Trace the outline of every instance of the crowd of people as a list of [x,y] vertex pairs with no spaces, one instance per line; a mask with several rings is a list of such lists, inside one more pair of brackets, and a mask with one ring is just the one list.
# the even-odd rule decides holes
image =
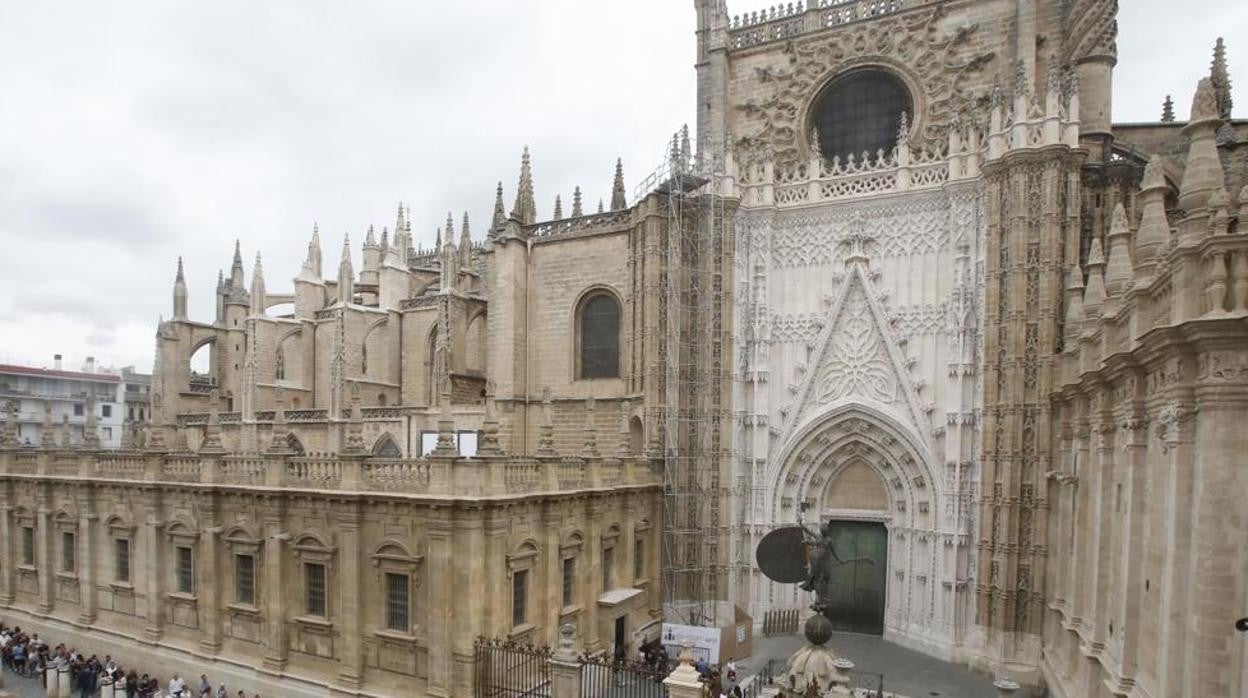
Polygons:
[[[10,627],[0,620],[0,656],[4,669],[23,677],[38,677],[47,682],[48,668],[55,669],[58,677],[68,676],[71,686],[71,694],[77,698],[96,698],[104,686],[123,687],[126,698],[249,698],[243,689],[233,693],[223,682],[214,688],[206,675],[201,674],[197,686],[175,673],[166,686],[158,677],[124,668],[108,654],[102,660],[95,653],[89,656],[63,643],[51,646],[35,633],[26,633],[19,627]],[[261,698],[260,693],[253,693],[250,698]]]

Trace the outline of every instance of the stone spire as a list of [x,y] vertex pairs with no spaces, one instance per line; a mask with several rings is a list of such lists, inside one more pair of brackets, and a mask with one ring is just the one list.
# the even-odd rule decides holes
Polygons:
[[622,166],[622,159],[617,158],[612,191],[611,210],[622,210],[627,207]]
[[1171,95],[1167,94],[1163,102],[1161,121],[1167,123],[1174,122],[1175,120],[1174,104]]
[[1110,229],[1107,236],[1109,250],[1108,261],[1105,273],[1105,287],[1108,296],[1118,296],[1126,289],[1132,278],[1132,271],[1129,248],[1131,236],[1125,206],[1120,202],[1115,206],[1112,216]]
[[582,193],[580,187],[576,186],[574,189],[573,196],[572,212],[571,214],[573,218],[577,218],[583,216],[582,199]]
[[178,259],[173,294],[173,319],[178,320],[183,320],[187,318],[187,314],[188,294],[184,276],[183,263],[181,256]]
[[1229,76],[1225,52],[1225,45],[1222,37],[1218,37],[1215,44],[1210,77],[1214,93],[1218,116],[1224,120],[1230,120],[1232,108],[1231,80]]
[[472,250],[470,229],[469,222],[469,215],[466,210],[463,214],[458,252],[459,256],[459,266],[461,271],[471,271],[471,256]]
[[243,264],[241,254],[241,249],[240,242],[236,239],[231,270],[231,287],[240,291],[245,289]]
[[682,125],[680,133],[680,143],[679,150],[682,163],[687,169],[692,163],[692,152],[688,126],[687,123]]
[[344,240],[339,267],[337,288],[339,303],[345,306],[353,303],[354,293],[354,274],[351,257],[349,234],[346,234]]
[[209,408],[209,414],[203,438],[199,447],[199,453],[221,453],[225,450],[222,442],[219,409],[219,392],[214,388],[210,393]]
[[511,213],[511,217],[516,219],[523,225],[530,225],[536,222],[536,207],[534,198],[532,174],[529,148],[525,146],[522,155],[521,167],[515,204]]
[[1183,130],[1183,134],[1189,138],[1190,142],[1179,192],[1179,206],[1191,215],[1206,207],[1210,197],[1215,190],[1224,186],[1224,177],[1214,138],[1215,132],[1221,121],[1216,96],[1211,78],[1204,78],[1199,81],[1193,101],[1190,120]]
[[374,226],[370,224],[367,230],[364,245],[365,248],[377,246],[377,241],[375,235]]
[[266,292],[261,260],[261,256],[258,250],[254,266],[251,290],[251,315],[262,316],[265,312],[265,300]]
[[554,210],[552,220],[562,220],[563,216],[561,198],[557,193],[555,200],[554,206]]
[[289,433],[285,417],[284,390],[279,386],[274,389],[275,407],[269,448],[268,453],[283,454],[290,452],[288,433]]
[[1169,242],[1171,235],[1170,225],[1165,212],[1165,195],[1168,189],[1164,174],[1164,162],[1161,155],[1154,153],[1145,167],[1139,199],[1141,207],[1141,219],[1139,228],[1135,237],[1134,252],[1134,268],[1137,285],[1151,277],[1157,263],[1157,257],[1164,246]]
[[379,245],[383,258],[391,247],[388,227],[383,226],[383,230],[380,238]]
[[446,220],[444,245],[447,246],[453,245],[454,239],[453,216],[452,212],[448,211]]
[[308,246],[308,253],[300,276],[310,280],[320,281],[322,277],[322,261],[321,244],[318,225],[314,222],[312,236]]
[[506,217],[503,196],[503,186],[500,180],[497,185],[495,202],[492,216],[490,233],[501,229],[505,223]]
[[484,412],[482,424],[482,432],[477,452],[478,456],[498,456],[505,455],[498,438],[499,430],[499,423],[496,415],[494,386],[493,382],[487,380],[485,392]]
[[601,214],[604,212],[604,202],[602,198],[599,198],[596,213]]
[[1091,318],[1100,317],[1102,305],[1106,297],[1105,276],[1105,270],[1106,262],[1100,238],[1093,238],[1087,262],[1088,274],[1087,286],[1084,293],[1083,309],[1086,317]]
[[393,249],[395,256],[402,264],[406,264],[407,254],[410,247],[410,223],[407,219],[404,208],[403,203],[399,201],[396,217],[396,222],[391,247]]

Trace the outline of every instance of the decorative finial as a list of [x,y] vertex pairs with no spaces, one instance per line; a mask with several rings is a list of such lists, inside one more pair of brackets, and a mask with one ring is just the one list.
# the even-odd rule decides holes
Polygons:
[[1225,45],[1222,37],[1218,37],[1214,47],[1210,78],[1214,89],[1218,115],[1222,120],[1229,120],[1231,116],[1232,106],[1231,85],[1225,53]]
[[497,187],[491,226],[491,230],[498,230],[503,227],[506,219],[503,196],[503,186],[501,181],[499,181]]
[[572,217],[577,218],[583,216],[582,203],[582,193],[580,187],[576,186],[573,193]]
[[1193,99],[1190,118],[1191,122],[1220,118],[1217,98],[1211,78],[1202,78],[1199,82]]
[[1162,112],[1161,121],[1167,123],[1176,121],[1175,120],[1174,104],[1171,95],[1167,94],[1164,99]]
[[553,216],[552,220],[559,220],[563,219],[561,199],[560,195],[556,195],[554,206]]
[[604,213],[604,202],[602,198],[599,198],[596,213],[600,214]]
[[177,262],[177,269],[176,271],[175,282],[179,283],[183,283],[185,282],[183,266],[183,260],[181,256],[179,256]]
[[622,159],[617,159],[613,184],[611,210],[624,210],[627,206],[625,194],[622,164]]
[[512,212],[512,217],[517,219],[522,225],[530,225],[536,222],[536,207],[534,199],[531,163],[529,149],[526,145],[522,154],[521,168],[515,205]]

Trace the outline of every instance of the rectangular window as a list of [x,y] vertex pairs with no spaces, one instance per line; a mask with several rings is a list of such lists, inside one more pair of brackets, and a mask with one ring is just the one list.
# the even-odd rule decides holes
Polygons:
[[252,555],[238,554],[235,558],[236,603],[254,605],[255,599],[255,559]]
[[114,539],[115,575],[115,580],[121,582],[130,582],[130,541],[127,539]]
[[634,579],[644,579],[646,570],[644,538],[637,537],[634,542]]
[[110,418],[112,415],[112,406],[107,404],[101,406],[101,416],[105,418]]
[[526,622],[527,610],[527,592],[528,570],[517,570],[513,574],[512,624],[515,628],[522,625]]
[[567,607],[574,605],[575,601],[575,558],[564,558],[562,565],[562,606]]
[[83,403],[74,403],[73,408],[73,412],[74,416],[83,416],[84,412],[84,407]]
[[386,610],[386,629],[404,632],[408,632],[410,628],[409,603],[410,599],[410,579],[408,575],[389,573],[385,573]]
[[614,588],[614,548],[607,548],[603,550],[602,563],[602,587],[604,592]]
[[176,588],[178,592],[186,594],[194,594],[194,576],[193,553],[192,548],[185,546],[176,546],[175,550],[176,568]]
[[34,528],[30,526],[26,526],[22,528],[22,544],[23,564],[29,566],[35,566],[35,553]]
[[437,446],[437,432],[421,432],[420,438],[421,446],[421,456],[427,456],[435,450]]
[[326,570],[325,565],[317,563],[305,563],[304,567],[305,573],[305,603],[307,615],[321,617],[326,617]]
[[74,533],[70,532],[62,532],[61,537],[61,572],[74,572],[76,563],[76,537]]

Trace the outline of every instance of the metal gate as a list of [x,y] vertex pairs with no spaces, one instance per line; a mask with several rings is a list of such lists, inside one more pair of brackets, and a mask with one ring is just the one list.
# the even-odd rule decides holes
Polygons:
[[479,638],[474,645],[474,661],[475,669],[474,698],[551,698],[550,663],[552,652],[550,648],[493,639]]
[[614,661],[605,656],[581,656],[579,660],[581,667],[581,698],[666,698],[667,690],[663,682],[667,674],[665,667],[656,666],[652,667],[644,663],[629,661]]
[[887,571],[887,531],[882,523],[850,521],[833,521],[833,542],[837,556],[846,563],[835,566],[830,570],[826,590],[827,605],[825,612],[835,630],[873,634],[883,634]]

